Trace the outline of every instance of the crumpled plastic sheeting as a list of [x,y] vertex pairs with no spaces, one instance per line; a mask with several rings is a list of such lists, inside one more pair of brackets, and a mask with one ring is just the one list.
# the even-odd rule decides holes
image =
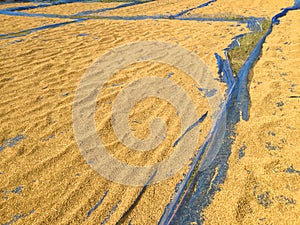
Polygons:
[[262,31],[262,27],[260,23],[258,22],[262,19],[253,18],[250,18],[247,22],[247,28],[252,31],[257,32]]
[[[261,54],[262,46],[266,38],[272,31],[273,26],[279,24],[279,18],[285,16],[288,11],[300,9],[300,0],[296,0],[294,7],[286,8],[272,18],[272,23],[266,34],[261,38],[240,70],[237,75],[237,79],[232,86],[230,80],[233,76],[231,70],[231,75],[226,74],[230,71],[225,71],[225,63],[228,59],[223,60],[220,56],[216,55],[217,60],[219,67],[219,74],[223,72],[225,74],[222,78],[227,84],[229,88],[227,101],[222,108],[218,119],[211,132],[196,156],[186,177],[181,183],[173,199],[166,208],[164,213],[159,222],[160,225],[173,224],[190,224],[192,223],[203,224],[204,218],[200,215],[204,208],[208,206],[215,192],[219,189],[219,185],[225,181],[226,173],[228,169],[228,159],[230,155],[230,151],[233,140],[231,137],[235,135],[234,130],[235,124],[240,121],[240,113],[242,113],[242,118],[246,121],[249,117],[248,113],[249,101],[249,93],[247,88],[248,82],[248,74]],[[209,159],[211,155],[216,156],[211,163]],[[203,166],[206,161],[210,162],[207,167]],[[220,128],[226,124],[225,130]],[[218,143],[222,142],[221,147]]]
[[[220,81],[226,83],[228,88],[227,90],[230,90],[233,86],[235,82],[233,75],[233,74],[228,57],[227,52],[226,50],[224,53],[226,57],[224,61],[221,56],[219,54],[215,53],[215,56],[217,60],[218,68],[218,72]],[[233,40],[235,41],[231,43],[233,43],[237,40]],[[234,47],[236,47],[235,45]]]

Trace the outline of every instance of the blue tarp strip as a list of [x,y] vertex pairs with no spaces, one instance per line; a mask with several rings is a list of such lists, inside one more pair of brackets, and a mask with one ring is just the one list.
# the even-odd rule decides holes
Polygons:
[[86,15],[94,13],[98,13],[108,11],[110,11],[126,7],[142,4],[154,1],[155,0],[151,0],[149,1],[140,2],[136,1],[132,2],[119,5],[114,7],[106,8],[96,10],[92,10],[84,11],[76,14],[74,14],[79,16],[82,15]]
[[85,20],[86,19],[79,19],[77,20],[71,21],[59,23],[52,24],[39,27],[31,29],[25,30],[18,32],[6,34],[0,34],[0,40],[3,39],[16,38],[20,37],[25,36],[34,32],[35,32],[46,29],[59,27],[62,26],[67,25],[73,23],[81,22]]
[[205,7],[216,1],[217,0],[211,0],[207,2],[200,5],[196,7],[185,10],[179,13],[172,16],[170,16],[174,18],[182,16],[187,13],[191,11],[196,9]]
[[39,4],[35,6],[34,5],[28,6],[21,6],[9,8],[2,9],[2,10],[9,11],[17,11],[28,10],[38,8],[42,8],[51,6],[64,4],[76,2],[82,2],[82,0],[61,0],[63,1],[58,1],[50,3],[45,3]]
[[90,217],[91,214],[100,206],[107,195],[109,191],[108,189],[103,195],[99,201],[89,210],[87,214],[86,219],[89,217]]
[[[0,39],[6,39],[18,37],[17,36],[21,33],[25,34],[21,36],[24,36],[31,33],[33,33],[32,32],[55,27],[70,24],[70,23],[81,22],[85,20],[93,19],[97,19],[120,20],[137,20],[160,19],[169,19],[169,17],[167,16],[160,15],[156,16],[142,16],[122,17],[116,16],[98,17],[94,17],[84,16],[77,18],[73,21],[66,22],[49,25],[30,29],[12,33],[4,34],[0,34]],[[19,16],[38,17],[51,18],[70,19],[74,19],[74,15],[68,15],[48,14],[44,14],[36,13],[38,14],[33,14],[22,12],[10,11],[0,10],[0,14],[14,16]],[[239,20],[230,20],[219,18],[187,18],[189,20],[193,20],[202,22],[203,21],[213,21],[211,22],[218,21],[226,22],[228,21],[242,23],[248,23],[248,22],[247,18],[243,18]],[[176,19],[181,20],[185,20],[186,18],[173,18]]]
[[[81,3],[96,2],[103,2],[101,1],[94,1],[76,0],[60,0],[58,1],[42,3],[37,5],[22,6],[7,8],[1,10],[10,11],[18,11],[34,9],[39,8],[44,8],[46,7],[59,5],[72,3],[83,2]],[[141,4],[153,1],[154,0],[151,0],[147,1],[131,1],[120,5],[115,7],[112,7],[104,9],[100,9],[99,13],[100,12],[107,11],[134,5]],[[88,15],[88,11],[86,11],[87,13]],[[121,0],[120,3],[122,3]],[[97,10],[94,11],[97,12]],[[118,2],[120,1],[115,1]],[[91,12],[93,12],[92,10]]]

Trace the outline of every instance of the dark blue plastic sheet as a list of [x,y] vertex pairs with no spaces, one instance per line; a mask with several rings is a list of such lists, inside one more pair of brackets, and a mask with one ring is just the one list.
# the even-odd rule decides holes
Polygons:
[[[219,67],[219,72],[220,80],[227,83],[228,89],[228,99],[224,105],[216,124],[203,145],[199,150],[198,154],[193,161],[190,172],[187,175],[185,180],[178,186],[177,194],[172,202],[168,205],[162,218],[159,224],[187,224],[191,222],[203,223],[203,218],[200,217],[200,212],[210,203],[210,199],[218,188],[220,183],[224,182],[228,167],[227,160],[230,154],[229,150],[233,141],[230,136],[234,135],[233,129],[235,124],[239,121],[241,111],[244,119],[248,120],[248,114],[249,94],[247,88],[249,72],[254,65],[261,53],[262,45],[267,37],[272,31],[272,26],[279,23],[279,18],[286,15],[288,11],[299,9],[300,5],[300,1],[296,1],[295,6],[285,9],[280,13],[273,17],[271,26],[266,35],[260,40],[239,72],[236,79],[234,79],[226,51],[224,60],[219,55],[215,54]],[[214,21],[235,21],[248,24],[248,28],[253,31],[257,31],[261,29],[260,25],[258,24],[259,18],[238,19],[208,18],[175,18],[181,20]],[[17,7],[6,10],[0,10],[0,14],[19,16],[48,17],[59,18],[71,18],[69,16],[46,14],[30,14],[19,11],[27,9],[23,7]],[[214,161],[209,167],[204,170],[197,170],[199,160],[209,157],[206,153],[215,147],[222,145]],[[170,19],[181,16],[188,12],[186,10],[172,17],[160,15],[156,16],[118,17],[102,17],[109,19],[131,20],[150,19]],[[26,33],[63,25],[74,22],[79,22],[90,18],[85,18],[68,22],[40,27],[21,32]],[[220,124],[224,124],[226,120],[226,131],[224,139],[219,139]],[[238,36],[228,48],[229,49],[238,46]],[[87,15],[93,12],[101,12],[106,9],[99,9],[99,10],[83,12],[81,15]],[[40,4],[40,7],[46,7],[54,4]],[[12,34],[8,34],[7,37],[16,37]],[[75,2],[77,1],[64,1],[65,3]],[[113,211],[118,207],[118,203],[112,210]],[[210,1],[205,4],[209,4],[214,1]],[[109,217],[104,221],[104,223],[110,218]],[[124,7],[131,3],[126,3]],[[218,167],[218,173],[215,171]],[[114,8],[106,8],[111,10]],[[88,213],[92,213],[93,210]]]
[[[279,18],[286,15],[288,11],[300,9],[300,1],[296,0],[294,7],[286,8],[272,18],[272,23],[266,34],[261,38],[238,73],[233,85],[230,86],[231,82],[229,81],[233,75],[224,75],[229,72],[224,71],[224,64],[228,59],[225,51],[226,60],[222,60],[220,56],[216,55],[217,60],[219,67],[219,74],[224,73],[221,77],[228,85],[229,89],[226,104],[221,111],[217,122],[212,131],[200,149],[191,166],[190,171],[180,185],[173,199],[167,207],[159,223],[164,225],[169,224],[188,224],[195,222],[203,225],[204,219],[201,215],[204,208],[208,206],[215,192],[219,190],[219,185],[224,182],[228,168],[227,161],[230,155],[231,146],[234,141],[232,137],[236,135],[234,131],[235,124],[240,121],[240,113],[244,120],[248,120],[249,94],[247,87],[248,85],[248,75],[261,54],[263,44],[267,36],[271,34],[274,25],[279,24]],[[215,148],[219,148],[218,153],[214,159],[206,169],[200,166],[205,162],[206,158],[209,158],[210,152],[214,152]],[[224,125],[224,119],[226,123],[225,137],[221,137],[221,132],[225,131],[219,128]],[[203,158],[204,152],[208,152]],[[221,146],[216,143],[222,142]],[[201,160],[201,164],[197,163]]]

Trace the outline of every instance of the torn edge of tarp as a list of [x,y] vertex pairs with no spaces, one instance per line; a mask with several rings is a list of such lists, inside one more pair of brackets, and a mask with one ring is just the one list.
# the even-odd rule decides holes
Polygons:
[[[261,54],[262,46],[268,35],[272,33],[273,26],[279,24],[279,18],[285,16],[289,10],[300,10],[300,1],[296,0],[294,6],[283,9],[280,13],[275,15],[272,19],[272,22],[267,32],[263,36],[254,48],[240,70],[237,75],[237,80],[232,83],[233,74],[229,63],[230,70],[225,72],[225,63],[228,59],[225,49],[225,61],[219,55],[215,54],[219,68],[219,74],[229,87],[228,96],[223,105],[217,118],[217,119],[205,141],[199,150],[197,155],[193,160],[190,166],[190,169],[188,173],[178,186],[175,195],[171,201],[167,206],[158,224],[161,225],[166,225],[170,224],[190,188],[190,184],[194,178],[192,175],[198,170],[199,171],[203,169],[199,164],[200,159],[205,160],[209,155],[211,150],[213,151],[215,147],[212,143],[216,142],[220,133],[220,122],[222,125],[222,120],[229,110],[230,105],[234,104],[235,115],[239,115],[236,110],[242,114],[242,119],[247,120],[249,119],[248,109],[249,107],[249,93],[247,88],[248,84],[248,77],[250,70],[251,70]],[[204,159],[202,159],[205,151],[206,151]],[[217,145],[217,149],[221,147]],[[238,118],[235,123],[239,121]],[[200,212],[197,212],[200,216]]]

